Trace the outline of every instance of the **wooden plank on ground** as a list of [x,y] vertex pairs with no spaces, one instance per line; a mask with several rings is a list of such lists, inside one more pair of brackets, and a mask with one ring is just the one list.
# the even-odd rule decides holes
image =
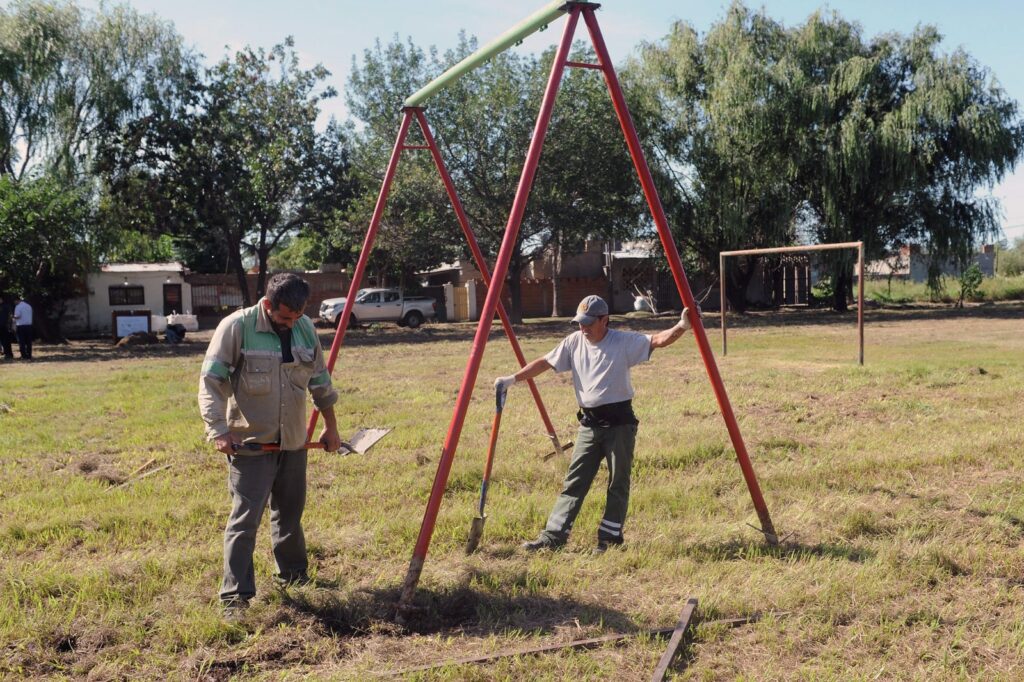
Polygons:
[[[565,649],[588,649],[611,643],[615,644],[641,636],[658,637],[674,633],[679,625],[675,628],[666,628],[643,630],[633,633],[609,635],[595,638],[532,648],[498,652],[493,654],[452,660],[393,671],[377,671],[373,674],[381,676],[402,676],[417,672],[422,672],[450,666],[483,663],[503,658],[542,654]],[[711,621],[702,624],[707,626],[718,625],[733,628],[759,621],[762,615],[756,614],[752,616]],[[786,613],[779,613],[775,616],[789,615]]]
[[671,664],[684,637],[697,606],[698,600],[691,597],[687,601],[669,641],[668,647],[662,656],[651,678],[652,682],[662,682]]

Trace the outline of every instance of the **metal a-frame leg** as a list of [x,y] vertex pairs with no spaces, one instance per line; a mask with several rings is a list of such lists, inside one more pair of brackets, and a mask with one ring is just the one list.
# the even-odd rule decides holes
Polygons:
[[[424,564],[470,400],[488,338],[489,331],[500,298],[501,286],[490,286],[488,290],[469,358],[417,540],[403,585],[399,605],[399,613],[411,607],[415,591]],[[579,8],[569,12],[566,26],[553,63],[502,242],[492,275],[493,282],[504,282],[523,217],[550,120],[552,111],[579,16]]]
[[[403,112],[403,117],[375,207],[350,284],[345,304],[326,363],[327,370],[332,375],[347,329],[356,294],[360,287],[377,234],[402,150],[422,148],[405,144],[411,122],[415,117],[422,131],[457,215],[460,225],[486,284],[490,286],[489,273],[483,256],[448,173],[421,109],[407,107]],[[548,436],[558,453],[562,447],[535,383],[531,380],[529,385]],[[499,314],[515,355],[521,366],[525,366],[526,360],[504,307],[499,305]],[[320,412],[314,409],[309,419],[307,427],[307,441],[312,441]]]
[[689,311],[692,330],[728,431],[750,494],[761,524],[761,530],[769,544],[774,545],[779,542],[721,377],[684,270],[662,205],[624,97],[600,30],[593,8],[584,6],[582,12],[599,60],[600,65],[633,161],[682,301]]
[[[490,288],[492,281],[486,261],[470,226],[469,221],[441,155],[422,108],[412,109],[445,187],[452,205],[477,267],[483,278],[486,286]],[[553,444],[555,453],[562,453],[562,445],[546,410],[534,380],[530,379],[528,384],[549,437]],[[497,305],[497,311],[516,358],[522,368],[527,362],[516,335],[511,321],[500,298]]]

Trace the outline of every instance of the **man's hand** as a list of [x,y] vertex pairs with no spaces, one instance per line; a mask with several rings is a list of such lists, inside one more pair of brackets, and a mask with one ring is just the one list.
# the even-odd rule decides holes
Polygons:
[[342,442],[336,427],[328,426],[322,432],[319,439],[324,445],[327,452],[336,452],[341,448]]
[[[684,332],[693,328],[689,317],[689,308],[684,308],[679,322],[675,325]],[[698,318],[703,313],[698,305],[697,312]]]
[[236,447],[242,443],[241,439],[233,433],[230,433],[220,436],[214,439],[214,443],[217,450],[227,455],[231,455],[236,453]]
[[496,391],[502,394],[507,393],[508,389],[512,387],[517,381],[516,377],[513,375],[502,377],[495,378],[494,386]]

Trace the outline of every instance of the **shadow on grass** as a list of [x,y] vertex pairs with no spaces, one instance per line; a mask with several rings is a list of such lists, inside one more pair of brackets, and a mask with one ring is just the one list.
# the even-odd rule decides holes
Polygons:
[[875,553],[863,548],[835,543],[826,543],[808,544],[797,542],[785,542],[777,546],[740,540],[732,540],[716,543],[697,543],[685,546],[680,550],[683,555],[703,562],[748,560],[762,558],[785,559],[789,560],[832,559],[861,563],[874,558]]
[[378,635],[406,636],[410,634],[427,635],[446,632],[484,636],[512,631],[548,634],[567,626],[578,627],[595,626],[621,632],[631,632],[640,628],[624,612],[603,605],[567,598],[555,598],[540,594],[505,594],[460,585],[444,589],[418,588],[412,607],[400,623],[396,616],[400,587],[358,590],[343,598],[333,591],[319,590],[282,591],[281,600],[288,609],[312,618],[320,629],[329,636],[350,638]]
[[177,344],[160,343],[125,347],[117,347],[107,339],[87,339],[58,344],[35,343],[31,363],[14,362],[6,364],[13,370],[19,365],[77,362],[99,362],[199,356],[204,356],[209,340],[190,340]]

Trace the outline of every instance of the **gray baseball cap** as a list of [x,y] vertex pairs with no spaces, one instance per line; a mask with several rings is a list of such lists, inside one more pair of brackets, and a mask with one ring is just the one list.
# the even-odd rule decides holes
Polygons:
[[593,324],[599,316],[605,316],[609,314],[609,309],[607,304],[600,296],[594,295],[590,295],[582,299],[578,307],[576,316],[572,318],[571,322],[587,325]]

